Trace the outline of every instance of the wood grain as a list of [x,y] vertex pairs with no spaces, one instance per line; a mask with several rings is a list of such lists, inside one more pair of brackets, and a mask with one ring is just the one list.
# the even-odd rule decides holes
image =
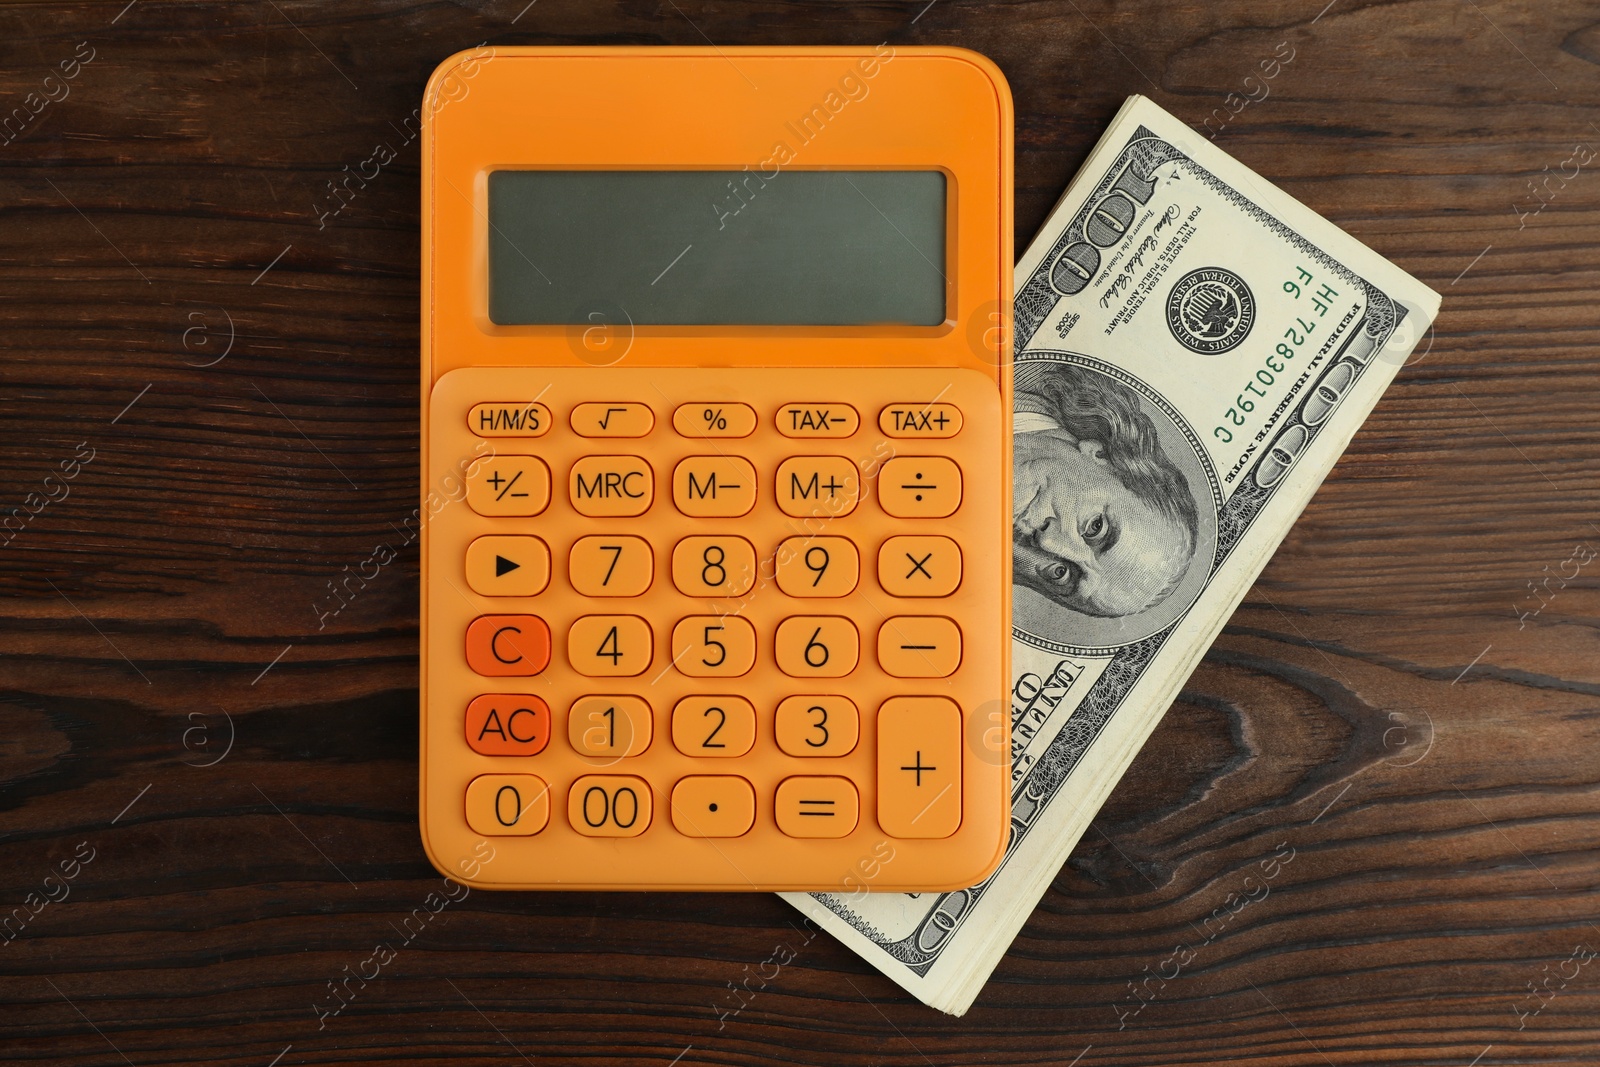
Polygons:
[[[0,558],[0,922],[0,1061],[19,1064],[490,1064],[824,1065],[1467,1064],[1593,1062],[1600,1053],[1600,966],[1560,977],[1575,948],[1600,949],[1598,563],[1559,583],[1577,545],[1599,546],[1600,177],[1592,167],[1531,195],[1582,144],[1600,148],[1600,19],[1580,0],[1287,3],[799,2],[185,3],[109,0],[1,7],[0,122],[88,42],[70,91],[0,141],[0,517],[13,516]],[[1446,294],[1442,314],[1060,874],[971,1013],[958,1021],[921,1006],[770,895],[481,894],[428,910],[442,882],[421,856],[416,823],[417,553],[397,529],[416,499],[418,162],[403,128],[436,61],[478,43],[705,43],[961,44],[987,52],[1010,77],[1017,101],[1017,247],[1025,245],[1126,94],[1143,92],[1198,127],[1282,41],[1296,52],[1270,90],[1216,134],[1222,147]],[[341,213],[318,224],[324,186],[384,142],[398,155]],[[338,615],[320,618],[328,586],[385,542],[400,554]],[[795,957],[740,1013],[729,990],[782,946]],[[376,977],[332,993],[382,942],[397,950]],[[1193,954],[1178,976],[1129,996],[1180,945]],[[1289,853],[1261,897],[1229,910],[1270,857]]]

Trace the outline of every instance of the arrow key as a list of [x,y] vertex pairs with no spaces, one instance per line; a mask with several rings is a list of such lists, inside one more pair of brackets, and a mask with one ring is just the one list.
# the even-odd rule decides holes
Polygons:
[[538,537],[522,535],[490,535],[477,538],[468,547],[465,560],[466,582],[474,592],[487,596],[508,597],[524,597],[537,595],[547,587],[550,571],[550,554],[547,545]]

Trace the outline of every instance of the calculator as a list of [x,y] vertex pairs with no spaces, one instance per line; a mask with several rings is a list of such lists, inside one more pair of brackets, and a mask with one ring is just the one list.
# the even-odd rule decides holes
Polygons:
[[448,59],[431,78],[422,107],[420,827],[429,859],[448,876],[487,889],[933,891],[974,886],[997,868],[1009,839],[1012,113],[1007,83],[991,61],[963,49],[883,46],[759,48],[484,48]]

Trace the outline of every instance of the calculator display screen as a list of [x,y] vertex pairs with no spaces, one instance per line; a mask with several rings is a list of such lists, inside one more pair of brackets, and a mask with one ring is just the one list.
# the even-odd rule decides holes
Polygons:
[[489,316],[497,325],[590,324],[598,319],[660,325],[937,325],[946,321],[946,177],[940,170],[751,170],[737,171],[603,171],[497,170],[488,176]]

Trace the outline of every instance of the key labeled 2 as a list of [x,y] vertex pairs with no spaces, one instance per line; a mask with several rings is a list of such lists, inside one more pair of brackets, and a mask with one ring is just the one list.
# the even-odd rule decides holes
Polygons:
[[681,699],[673,709],[672,734],[674,746],[685,755],[701,757],[739,757],[749,752],[754,744],[756,735],[756,717],[753,705],[741,696],[691,696]]

